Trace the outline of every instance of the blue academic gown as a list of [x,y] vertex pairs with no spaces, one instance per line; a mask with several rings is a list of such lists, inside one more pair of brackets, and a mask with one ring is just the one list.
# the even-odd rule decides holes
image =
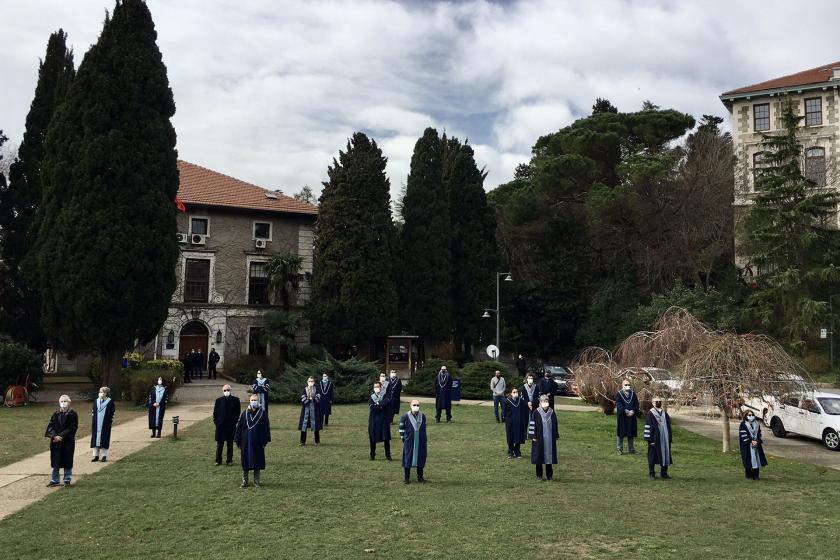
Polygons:
[[451,399],[452,379],[451,374],[447,373],[445,377],[438,373],[435,378],[436,411],[451,409]]
[[[316,385],[315,395],[311,403],[307,396],[305,387],[300,394],[301,406],[301,411],[298,426],[299,431],[306,431],[307,429],[315,431],[320,431],[322,427],[323,419],[320,406],[321,394]],[[314,406],[314,410],[312,414],[307,415],[307,410],[311,404]]]
[[390,407],[388,413],[388,422],[389,424],[393,423],[393,417],[399,414],[400,406],[400,400],[402,388],[402,382],[398,377],[394,379],[390,379],[388,385],[386,393],[390,403]]
[[270,385],[268,379],[264,377],[262,386],[258,381],[258,379],[255,379],[252,385],[252,393],[258,395],[260,402],[261,408],[268,412],[268,392]]
[[158,408],[151,406],[156,402],[156,386],[153,386],[149,392],[148,403],[149,414],[148,412],[149,426],[149,430],[157,430],[162,429],[166,406],[169,398],[169,391],[168,387],[164,387],[164,392],[159,404]]
[[107,403],[103,405],[98,398],[93,401],[92,410],[92,419],[91,440],[90,447],[109,449],[111,430],[115,413],[115,405],[113,399],[108,399]]
[[425,415],[422,412],[418,413],[419,425],[416,431],[409,417],[412,412],[408,412],[400,418],[399,429],[400,436],[404,444],[402,463],[403,468],[424,468],[427,456],[427,423]]
[[[530,414],[529,435],[532,439],[532,447],[531,460],[533,465],[546,464],[557,464],[557,441],[559,438],[558,423],[556,414],[552,411],[550,421],[551,433],[544,432],[542,419],[539,410],[535,410]],[[547,440],[551,442],[551,448],[550,462],[546,461],[544,444]]]
[[266,465],[264,448],[271,440],[270,430],[267,412],[260,408],[255,414],[249,410],[244,411],[240,417],[236,427],[234,439],[241,452],[241,463],[243,471],[252,470],[264,470]]
[[333,391],[334,387],[331,379],[326,385],[322,382],[318,383],[317,386],[321,395],[320,402],[320,408],[322,416],[325,417],[331,416],[331,405],[333,397]]
[[520,389],[520,398],[524,398],[526,402],[526,408],[529,401],[532,405],[532,411],[535,411],[539,406],[539,400],[540,392],[539,383],[535,382],[533,386],[533,391],[532,396],[529,397],[528,390],[527,391],[528,386],[526,382]]
[[[751,446],[752,438],[747,427],[746,421],[742,421],[739,427],[739,439],[740,453],[743,465],[745,469],[752,469]],[[754,421],[757,427],[756,437],[759,445],[755,448],[757,452],[759,464],[759,468],[768,464],[763,448],[763,441],[761,435],[761,428],[758,421]]]
[[370,441],[375,442],[382,442],[391,440],[389,417],[390,403],[386,393],[385,397],[377,403],[371,394],[369,398],[369,423],[368,428]]
[[671,445],[673,441],[670,417],[663,409],[662,414],[665,414],[666,425],[668,433],[668,449],[666,454],[663,450],[660,439],[661,434],[658,423],[652,411],[649,411],[646,417],[644,432],[644,438],[649,444],[654,443],[657,445],[648,445],[648,459],[649,465],[654,465],[658,464],[665,467],[673,464]]
[[504,400],[503,405],[504,419],[508,444],[508,448],[512,449],[514,444],[523,444],[526,440],[526,435],[529,423],[529,413],[526,400],[520,396],[515,401],[509,397]]
[[[637,438],[637,418],[640,413],[640,405],[635,391],[630,390],[630,397],[625,396],[621,389],[615,396],[617,423],[617,436],[622,437]],[[625,411],[634,411],[634,415],[628,417]]]

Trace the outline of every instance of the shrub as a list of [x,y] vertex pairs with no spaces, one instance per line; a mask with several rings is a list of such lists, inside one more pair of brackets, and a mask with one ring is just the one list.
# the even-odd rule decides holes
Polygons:
[[31,377],[30,382],[40,386],[43,380],[42,357],[25,346],[7,339],[0,339],[0,388],[4,393],[7,386],[25,382],[27,376]]
[[511,388],[517,384],[516,377],[508,381],[508,369],[504,364],[493,361],[470,362],[464,366],[460,373],[461,385],[461,397],[467,399],[489,399],[491,394],[490,387],[490,380],[494,376],[496,369],[500,370],[506,382],[506,386]]
[[225,374],[233,379],[238,383],[252,384],[256,376],[256,370],[262,370],[265,377],[273,379],[277,379],[277,369],[269,356],[261,356],[245,355],[224,366]]
[[181,363],[174,360],[154,360],[125,373],[123,379],[123,398],[139,404],[146,402],[151,387],[157,383],[158,376],[165,379],[170,392],[170,400],[174,397],[177,390],[182,384],[183,368],[177,369],[171,364],[162,365],[158,362],[170,362]]
[[448,360],[433,358],[425,362],[424,366],[416,370],[405,390],[407,394],[418,396],[435,396],[434,384],[436,376],[442,366],[446,365],[452,377],[456,378],[461,376],[461,371],[456,362]]
[[280,379],[270,385],[269,398],[271,402],[293,403],[299,404],[301,391],[306,385],[307,378],[311,375],[315,377],[316,382],[320,382],[321,376],[325,371],[329,374],[334,384],[333,403],[359,403],[366,402],[372,390],[372,383],[378,378],[379,368],[378,363],[364,361],[353,358],[341,361],[328,356],[326,360],[311,360],[299,362],[293,366],[289,366],[282,375]]
[[91,361],[87,372],[88,376],[92,382],[97,388],[102,386],[103,376],[104,376],[103,372],[101,356],[95,355]]
[[144,363],[144,359],[142,354],[138,352],[132,352],[128,354],[128,369],[137,369],[141,367]]
[[290,349],[290,364],[294,365],[299,362],[315,360],[323,360],[327,355],[325,349],[322,345],[316,344],[297,347],[293,345]]

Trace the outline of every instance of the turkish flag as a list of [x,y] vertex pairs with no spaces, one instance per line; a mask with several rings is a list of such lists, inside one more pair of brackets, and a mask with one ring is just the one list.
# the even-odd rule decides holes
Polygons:
[[186,212],[186,208],[183,202],[180,198],[180,197],[176,195],[175,200],[176,207],[178,212]]

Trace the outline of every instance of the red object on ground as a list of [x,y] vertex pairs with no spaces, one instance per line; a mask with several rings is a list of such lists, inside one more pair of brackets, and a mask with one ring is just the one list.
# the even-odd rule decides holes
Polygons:
[[9,385],[5,393],[5,406],[12,407],[25,406],[28,401],[28,392],[25,386],[21,385]]
[[180,212],[186,212],[186,208],[182,200],[176,194],[175,201],[176,207],[179,213]]

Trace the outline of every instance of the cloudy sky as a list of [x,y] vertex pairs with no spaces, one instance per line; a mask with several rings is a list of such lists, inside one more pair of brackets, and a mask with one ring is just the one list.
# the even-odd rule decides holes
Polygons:
[[[607,97],[621,110],[636,110],[644,99],[697,116],[708,113],[726,116],[717,96],[728,89],[840,60],[840,48],[836,47],[836,23],[840,18],[840,2],[812,1],[806,4],[772,1],[525,0],[518,2],[461,1],[439,2],[224,0],[148,0],[178,109],[174,120],[181,158],[269,188],[279,188],[290,195],[309,183],[318,193],[328,165],[354,131],[361,130],[375,138],[389,160],[388,171],[395,197],[406,181],[413,144],[427,125],[469,140],[488,173],[487,190],[511,178],[516,164],[526,161],[536,138],[588,114],[595,97]],[[106,9],[112,9],[114,0],[1,0],[0,5],[0,85],[0,125],[12,142],[19,143],[36,79],[38,59],[43,56],[49,34],[60,27],[67,31],[78,63],[99,34]]]

